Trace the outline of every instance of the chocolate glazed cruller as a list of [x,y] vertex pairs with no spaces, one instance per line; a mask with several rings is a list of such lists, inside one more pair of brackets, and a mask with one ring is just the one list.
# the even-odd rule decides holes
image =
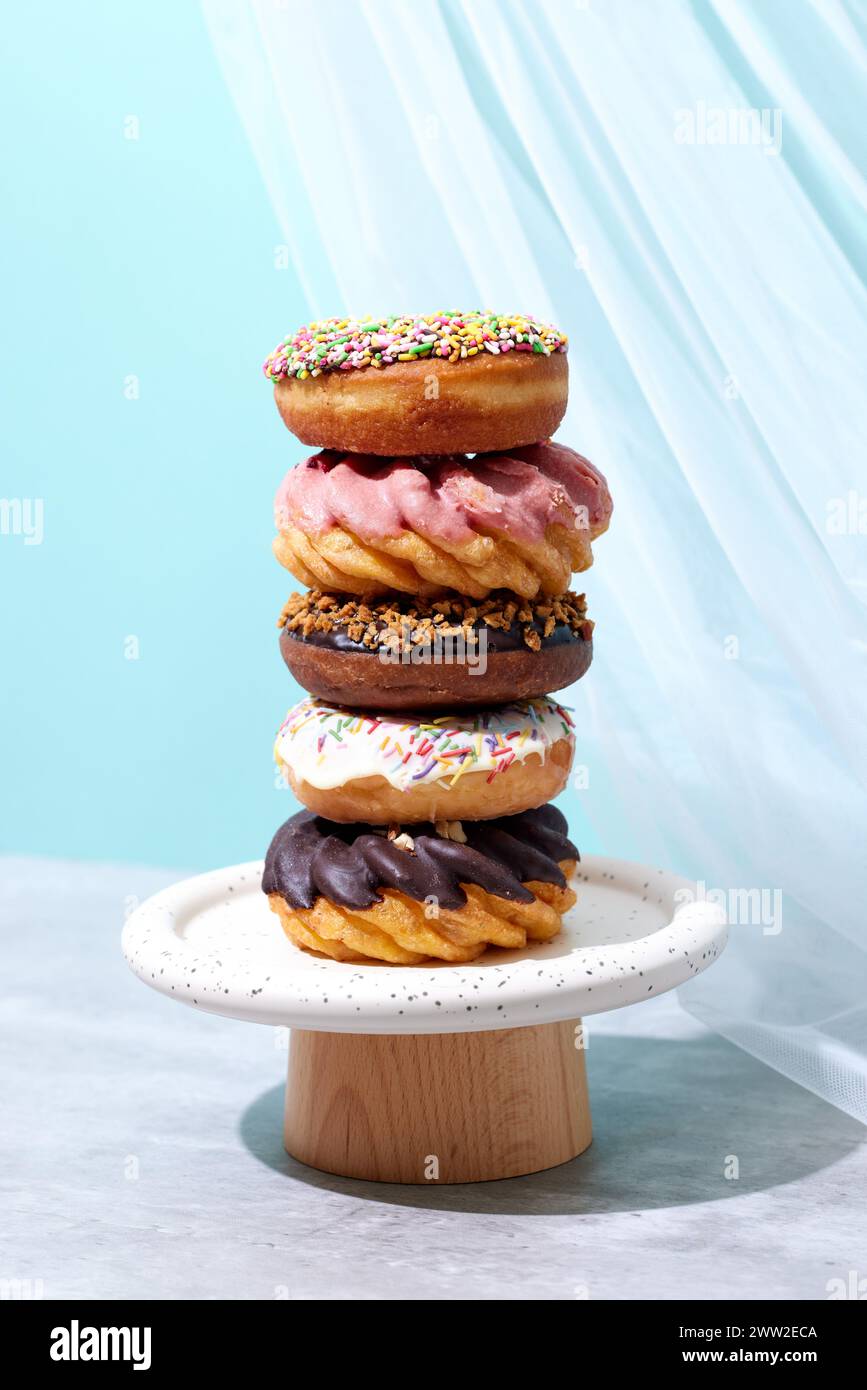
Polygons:
[[279,894],[293,909],[311,909],[319,895],[343,907],[362,909],[381,901],[381,888],[395,889],[418,902],[435,897],[440,907],[453,910],[465,907],[468,898],[461,885],[476,885],[496,897],[527,904],[534,900],[526,882],[548,883],[564,889],[568,885],[560,864],[579,860],[579,852],[567,837],[565,816],[551,804],[534,810],[485,822],[462,822],[459,831],[450,825],[450,833],[464,835],[463,841],[446,837],[427,824],[396,827],[394,839],[366,825],[332,823],[305,810],[290,818],[276,833],[267,853],[262,887],[266,894]]

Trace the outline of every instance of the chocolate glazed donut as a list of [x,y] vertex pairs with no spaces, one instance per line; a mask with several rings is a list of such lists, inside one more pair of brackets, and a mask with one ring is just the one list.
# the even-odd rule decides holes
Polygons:
[[310,909],[319,896],[346,908],[364,909],[380,901],[380,889],[393,888],[420,903],[434,896],[444,909],[460,909],[468,901],[461,885],[475,885],[499,898],[525,903],[533,902],[533,895],[524,885],[530,882],[567,886],[560,864],[579,860],[579,852],[567,837],[565,817],[551,804],[521,814],[483,822],[462,824],[465,843],[438,835],[431,824],[400,826],[400,843],[365,825],[333,823],[304,810],[291,818],[277,831],[267,853],[262,885],[265,894],[279,894],[293,909]]
[[369,605],[350,598],[314,592],[292,596],[281,614],[280,650],[297,683],[316,697],[349,708],[432,710],[458,707],[471,709],[536,697],[566,688],[585,674],[593,656],[592,621],[587,618],[583,595],[567,594],[553,601],[515,603],[510,595],[476,603],[452,595],[439,603],[412,602],[404,597]]

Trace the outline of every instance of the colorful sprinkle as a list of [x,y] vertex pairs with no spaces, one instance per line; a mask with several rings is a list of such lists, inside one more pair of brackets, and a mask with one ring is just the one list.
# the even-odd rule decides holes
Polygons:
[[376,320],[326,319],[305,325],[280,343],[263,365],[264,374],[274,382],[290,375],[302,380],[327,371],[369,367],[381,368],[398,361],[425,360],[430,354],[453,362],[477,355],[483,349],[495,355],[515,349],[545,355],[568,351],[568,338],[556,328],[524,315],[499,315],[479,310],[466,313],[452,312],[421,316],[394,316]]
[[[291,767],[296,773],[320,786],[335,786],[361,776],[382,775],[395,786],[448,780],[451,786],[469,768],[490,774],[488,780],[505,772],[515,761],[531,754],[539,755],[560,737],[574,738],[565,708],[548,698],[516,703],[486,712],[470,712],[457,718],[453,714],[434,721],[360,717],[308,697],[289,712],[277,735],[275,754],[278,764]],[[325,746],[329,752],[324,764],[321,755]],[[338,746],[326,742],[330,733]],[[312,774],[311,760],[318,772]]]

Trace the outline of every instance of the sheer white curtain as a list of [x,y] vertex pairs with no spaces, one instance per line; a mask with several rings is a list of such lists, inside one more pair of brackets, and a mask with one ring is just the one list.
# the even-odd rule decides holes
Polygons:
[[313,6],[290,0],[205,0],[213,42],[314,315],[480,305],[524,309],[561,323],[570,334],[570,409],[559,434],[606,471],[615,500],[614,522],[583,582],[597,625],[596,658],[589,677],[568,694],[581,731],[578,758],[589,785],[571,789],[565,807],[580,843],[680,869],[725,895],[735,922],[724,961],[682,993],[683,1004],[719,1031],[863,1120],[867,1120],[867,468],[864,121],[867,15],[857,0],[658,0],[651,5],[629,0],[376,0]]

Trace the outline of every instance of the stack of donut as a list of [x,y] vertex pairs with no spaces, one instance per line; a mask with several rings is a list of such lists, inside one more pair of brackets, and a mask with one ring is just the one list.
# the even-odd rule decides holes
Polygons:
[[527,317],[475,312],[313,322],[282,342],[265,363],[282,419],[301,442],[318,450],[287,473],[275,497],[276,557],[308,590],[292,595],[280,616],[280,646],[285,662],[309,696],[291,709],[277,735],[275,759],[304,809],[280,827],[267,854],[263,887],[288,936],[301,947],[342,961],[471,961],[489,946],[513,948],[554,937],[575,897],[567,882],[578,858],[562,814],[549,803],[566,786],[574,751],[572,720],[549,695],[584,675],[592,656],[592,628],[582,596],[569,591],[570,576],[592,564],[591,542],[608,527],[612,505],[605,479],[586,459],[550,438],[564,415],[568,392],[567,339],[556,329]]

